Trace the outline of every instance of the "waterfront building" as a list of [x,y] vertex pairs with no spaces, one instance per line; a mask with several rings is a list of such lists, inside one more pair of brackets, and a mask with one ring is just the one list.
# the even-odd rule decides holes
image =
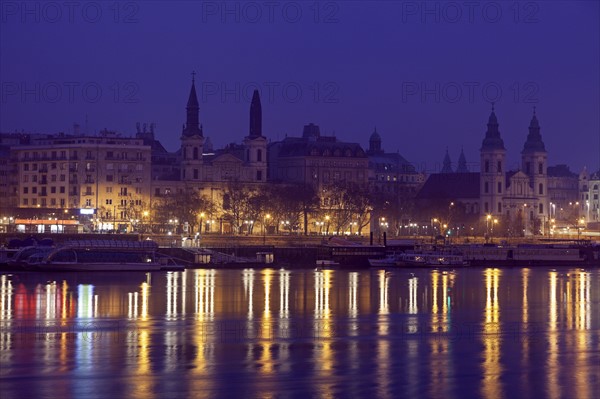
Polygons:
[[[269,181],[276,183],[310,187],[320,199],[319,208],[306,217],[304,223],[306,232],[324,233],[337,232],[341,234],[352,231],[352,226],[358,226],[353,231],[362,230],[370,220],[369,206],[365,206],[359,211],[353,206],[366,203],[360,199],[368,196],[368,175],[369,159],[360,144],[340,141],[335,136],[322,136],[318,125],[311,123],[304,126],[302,137],[287,137],[281,141],[271,143],[268,148],[269,166]],[[354,204],[349,203],[356,200]]]
[[319,191],[336,182],[355,183],[362,186],[366,186],[368,179],[368,159],[366,153],[359,144],[339,141],[335,136],[325,136],[321,135],[319,126],[311,123],[304,126],[302,137],[287,137],[283,140],[269,144],[269,177],[271,181],[277,182],[312,185]]
[[588,228],[593,230],[600,231],[600,170],[593,173],[589,174],[586,167],[579,175],[579,187],[580,189],[579,198],[576,204],[579,209],[577,216],[579,221],[574,221],[579,224],[582,218],[583,219]]
[[417,171],[415,167],[398,152],[384,152],[381,137],[375,128],[369,139],[369,145],[366,153],[368,157],[368,174],[369,188],[376,211],[373,218],[375,230],[379,230],[383,222],[399,234],[408,232],[408,226],[412,224],[415,213],[414,204],[415,197],[425,181],[425,174]]
[[[56,218],[64,218],[64,214],[88,215],[92,222],[94,230],[130,229],[142,216],[143,211],[149,206],[150,158],[150,147],[143,144],[143,140],[135,138],[122,137],[114,132],[104,130],[95,136],[71,135],[62,134],[31,138],[27,144],[22,143],[11,147],[11,158],[15,172],[16,184],[16,200],[20,210],[31,209],[39,216],[51,214]],[[34,214],[26,211],[23,215]]]
[[[521,166],[518,170],[506,171],[506,151],[499,127],[498,119],[493,106],[488,120],[486,133],[480,149],[480,173],[467,173],[466,161],[463,153],[457,169],[458,173],[453,173],[448,152],[446,152],[442,173],[430,175],[417,198],[422,202],[420,207],[434,214],[445,214],[444,210],[449,206],[454,207],[452,212],[472,223],[472,215],[479,215],[479,228],[473,226],[474,230],[491,234],[495,224],[500,224],[496,229],[502,229],[507,235],[542,234],[548,231],[550,221],[547,164],[547,152],[540,133],[540,126],[535,111],[530,122],[528,132],[521,155]],[[476,182],[479,187],[477,191],[473,190]]]
[[571,171],[567,165],[561,164],[548,167],[548,181],[549,217],[553,226],[564,226],[573,223],[577,218],[577,214],[579,211],[579,176],[575,173]]

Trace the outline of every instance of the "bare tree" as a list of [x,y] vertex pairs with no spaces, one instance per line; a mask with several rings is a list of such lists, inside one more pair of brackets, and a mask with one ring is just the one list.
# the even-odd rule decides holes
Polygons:
[[214,210],[214,203],[208,197],[200,195],[198,191],[192,188],[187,188],[164,197],[156,205],[154,210],[156,220],[165,223],[169,220],[177,220],[179,225],[187,223],[189,227],[189,234],[198,231],[197,226],[199,226],[199,217],[201,212],[212,213]]

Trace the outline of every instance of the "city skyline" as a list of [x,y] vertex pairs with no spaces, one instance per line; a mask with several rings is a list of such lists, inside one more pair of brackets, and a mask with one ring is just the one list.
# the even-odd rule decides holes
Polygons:
[[[375,126],[387,151],[399,151],[421,171],[439,171],[447,147],[454,165],[463,147],[469,165],[476,164],[491,102],[495,102],[501,134],[508,152],[507,167],[515,170],[535,105],[549,156],[548,165],[567,164],[577,173],[586,165],[591,173],[600,167],[599,75],[598,3],[581,2],[565,8],[565,3],[485,3],[471,14],[462,8],[459,20],[444,3],[401,2],[370,8],[362,3],[278,3],[271,16],[264,3],[256,3],[262,18],[253,18],[252,9],[232,1],[224,11],[222,2],[182,3],[173,10],[161,3],[128,3],[111,9],[99,3],[102,17],[92,18],[90,8],[80,7],[70,14],[63,9],[60,17],[41,6],[26,11],[2,5],[2,38],[20,38],[12,41],[3,40],[0,68],[2,113],[0,132],[28,131],[72,133],[73,122],[88,126],[90,135],[105,128],[133,136],[137,122],[156,123],[156,136],[170,152],[178,148],[191,71],[195,70],[200,102],[200,122],[216,148],[241,140],[248,132],[247,113],[254,88],[261,91],[264,136],[273,142],[300,135],[302,127],[311,122],[321,126],[321,133],[366,146]],[[491,11],[499,5],[502,17],[494,18]],[[74,60],[72,48],[82,49]],[[298,7],[302,17],[291,14]],[[501,89],[500,98],[492,92]]]

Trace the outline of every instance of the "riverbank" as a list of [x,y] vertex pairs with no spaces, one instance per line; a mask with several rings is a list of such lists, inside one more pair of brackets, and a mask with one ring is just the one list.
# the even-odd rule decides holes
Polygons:
[[[476,256],[464,257],[470,265],[505,266],[510,267],[549,266],[563,264],[600,266],[600,262],[595,262],[598,258],[598,246],[592,247],[589,241],[550,240],[546,238],[509,240],[499,239],[503,247],[481,246],[485,241],[480,238],[455,239],[451,242],[440,240],[434,241],[429,237],[396,237],[388,239],[381,237],[374,238],[371,245],[370,237],[304,236],[283,235],[261,236],[242,236],[206,235],[200,240],[186,237],[166,235],[120,234],[41,234],[37,235],[19,234],[1,234],[0,238],[2,245],[15,247],[40,243],[59,246],[68,241],[91,240],[142,241],[149,239],[159,244],[158,254],[173,259],[177,264],[190,268],[252,268],[275,267],[295,268],[318,267],[369,268],[369,259],[382,259],[389,255],[415,250],[423,245],[428,251],[461,254],[473,243],[480,246],[467,250],[483,252]],[[517,246],[536,246],[534,249],[514,250]],[[549,249],[555,246],[564,247],[569,249]],[[526,255],[512,255],[525,250]],[[5,250],[6,258],[11,257]]]

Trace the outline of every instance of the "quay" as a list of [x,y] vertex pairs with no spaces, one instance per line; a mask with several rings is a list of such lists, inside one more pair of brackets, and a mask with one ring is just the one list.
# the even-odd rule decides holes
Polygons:
[[205,235],[200,241],[189,237],[177,237],[170,235],[116,234],[56,234],[50,235],[0,234],[0,265],[5,264],[18,242],[43,243],[60,246],[64,242],[80,240],[97,240],[106,239],[138,242],[152,240],[158,244],[158,253],[168,257],[186,268],[250,268],[273,267],[298,268],[335,267],[356,269],[369,267],[369,260],[385,258],[406,251],[426,251],[443,255],[458,254],[464,257],[469,266],[476,267],[584,266],[600,267],[600,242],[591,240],[565,241],[544,238],[520,240],[501,240],[494,244],[475,239],[467,239],[451,243],[433,241],[425,237],[396,238],[388,240],[385,236],[375,239],[368,237],[308,236],[239,236]]

